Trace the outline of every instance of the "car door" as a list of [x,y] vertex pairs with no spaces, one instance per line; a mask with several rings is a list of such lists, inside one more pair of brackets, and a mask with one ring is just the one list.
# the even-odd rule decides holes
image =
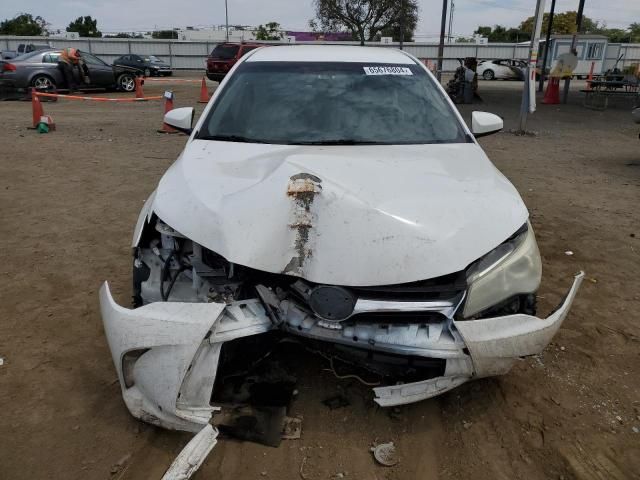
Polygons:
[[107,64],[96,56],[83,52],[81,52],[82,57],[89,71],[90,85],[97,88],[106,88],[114,85],[115,83],[114,74],[112,66]]
[[116,60],[115,62],[114,60],[114,64],[118,65],[122,65],[129,66],[131,62],[131,56],[129,55],[124,55]]
[[144,58],[138,55],[131,55],[131,61],[128,65],[128,66],[133,67],[139,69],[140,73],[144,72],[146,65],[146,61],[145,63]]
[[497,60],[494,62],[495,68],[496,78],[504,79],[511,78],[513,74],[510,68],[508,61],[504,60]]

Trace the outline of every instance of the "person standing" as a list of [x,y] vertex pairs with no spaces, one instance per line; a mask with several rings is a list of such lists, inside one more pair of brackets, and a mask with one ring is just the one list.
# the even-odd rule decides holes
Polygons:
[[85,72],[83,69],[83,64],[80,52],[74,48],[64,48],[62,51],[58,59],[58,67],[61,71],[67,87],[70,93],[72,93],[77,90],[77,85],[74,73],[74,69],[78,70],[79,77],[84,80],[85,76]]

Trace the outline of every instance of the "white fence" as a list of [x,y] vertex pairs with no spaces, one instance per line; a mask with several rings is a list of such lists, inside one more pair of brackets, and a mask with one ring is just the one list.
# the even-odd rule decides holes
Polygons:
[[[0,36],[0,50],[15,50],[20,43],[48,44],[57,48],[74,47],[95,54],[108,63],[125,54],[155,55],[167,62],[175,69],[204,69],[207,56],[218,42],[199,41],[195,42],[171,40],[110,39],[96,38],[82,38],[78,40],[69,40],[56,38]],[[484,45],[459,43],[445,44],[443,71],[453,71],[458,65],[457,58],[474,57],[481,59],[526,59],[528,52],[528,45],[505,43],[493,43]],[[620,67],[640,62],[640,44],[608,44],[605,57],[604,69],[611,68],[620,54],[625,54],[619,64]],[[438,44],[434,43],[405,43],[404,49],[419,58],[433,61],[437,59]],[[368,46],[399,48],[397,43],[385,44],[370,42]],[[356,42],[334,42],[341,44],[359,44]],[[332,42],[297,42],[301,43],[322,43],[326,44]]]

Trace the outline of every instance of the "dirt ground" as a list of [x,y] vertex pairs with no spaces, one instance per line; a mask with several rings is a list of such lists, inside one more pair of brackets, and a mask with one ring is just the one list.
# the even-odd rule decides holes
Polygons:
[[[200,479],[454,479],[568,479],[600,480],[640,478],[640,160],[639,128],[631,123],[630,108],[612,108],[600,113],[582,108],[580,95],[573,92],[570,105],[542,106],[528,121],[529,136],[515,136],[507,131],[481,140],[489,156],[519,190],[530,211],[545,266],[539,305],[545,315],[559,302],[577,271],[586,270],[587,278],[562,329],[542,355],[520,361],[508,376],[471,382],[436,399],[393,410],[376,408],[366,387],[335,379],[316,358],[301,359],[299,392],[292,412],[303,417],[303,438],[283,442],[279,449],[222,438],[195,478]],[[43,105],[57,122],[58,131],[44,135],[28,129],[32,111],[28,102],[0,102],[0,309],[0,479],[158,479],[192,435],[161,430],[134,420],[125,409],[102,327],[96,294],[101,283],[108,278],[119,302],[128,306],[130,287],[130,237],[142,203],[183,147],[187,137],[159,135],[161,104],[100,104],[62,101]],[[516,127],[520,83],[480,82],[484,104],[462,109],[466,119],[474,108],[504,115],[506,130]],[[372,442],[395,441],[401,462],[390,469],[375,464],[369,451]],[[198,84],[175,84],[176,106],[197,105]],[[348,396],[351,406],[330,411],[320,401],[338,391]],[[162,86],[147,86],[147,94],[162,92]]]

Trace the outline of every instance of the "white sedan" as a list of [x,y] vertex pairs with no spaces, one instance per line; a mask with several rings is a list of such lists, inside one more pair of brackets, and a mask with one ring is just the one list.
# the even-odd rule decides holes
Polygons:
[[496,60],[484,60],[479,62],[476,72],[478,76],[486,80],[503,79],[524,80],[526,69],[526,62],[521,60],[503,59]]
[[[360,368],[377,378],[374,401],[381,406],[399,405],[430,398],[475,378],[506,373],[518,358],[542,352],[567,315],[583,277],[580,273],[558,307],[547,318],[536,318],[536,295],[542,276],[541,260],[528,212],[516,189],[489,160],[475,138],[500,131],[503,121],[491,113],[473,112],[470,130],[438,82],[417,58],[399,50],[363,47],[298,45],[260,48],[241,58],[221,84],[193,128],[193,108],[180,108],[167,113],[164,122],[191,135],[181,155],[164,175],[142,209],[133,236],[133,310],[115,303],[106,281],[100,291],[101,312],[108,341],[126,405],[134,416],[166,428],[199,431],[225,403],[220,399],[257,365],[263,365],[283,339],[304,345],[346,370]],[[245,395],[243,403],[259,400]],[[254,382],[245,392],[257,390]]]

